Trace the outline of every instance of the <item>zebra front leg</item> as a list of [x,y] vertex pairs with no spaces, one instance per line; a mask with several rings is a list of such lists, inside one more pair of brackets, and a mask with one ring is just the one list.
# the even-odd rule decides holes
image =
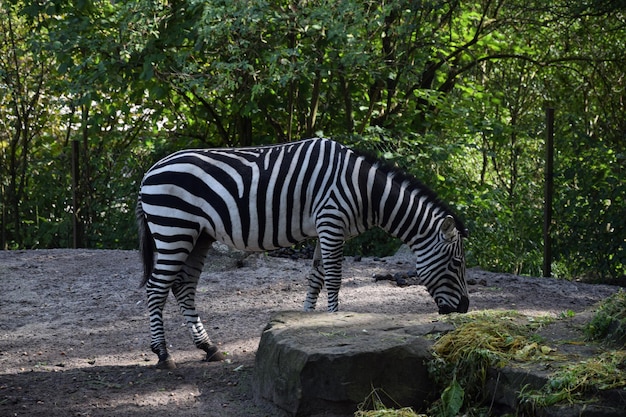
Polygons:
[[308,277],[308,285],[306,298],[304,304],[304,311],[311,311],[315,310],[316,305],[320,292],[324,285],[324,269],[322,265],[321,261],[314,261],[313,267]]
[[319,294],[324,284],[324,271],[322,263],[322,258],[319,240],[318,240],[313,257],[313,265],[308,277],[307,295],[304,304],[304,311],[313,311],[315,309]]
[[325,262],[325,281],[328,297],[328,312],[338,312],[339,300],[338,296],[341,284],[341,260],[337,261]]
[[324,283],[326,287],[328,296],[328,312],[337,312],[338,310],[339,301],[338,296],[341,284],[342,272],[343,240],[330,239],[326,241],[321,240],[321,255],[323,260],[324,278]]

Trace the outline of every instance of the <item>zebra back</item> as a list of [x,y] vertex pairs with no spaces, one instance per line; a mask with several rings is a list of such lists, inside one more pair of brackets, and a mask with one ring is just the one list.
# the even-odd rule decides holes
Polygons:
[[[323,205],[336,177],[343,148],[332,140],[313,139],[289,144],[252,148],[191,150],[181,151],[162,159],[150,169],[143,180],[140,196],[144,210],[157,226],[179,227],[192,235],[197,235],[202,232],[233,247],[244,250],[266,250],[290,246],[316,234],[316,214]],[[156,217],[166,209],[172,213],[162,218]]]

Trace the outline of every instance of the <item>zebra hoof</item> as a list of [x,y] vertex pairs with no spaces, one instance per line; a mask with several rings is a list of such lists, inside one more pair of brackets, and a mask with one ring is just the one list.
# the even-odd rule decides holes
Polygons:
[[226,357],[223,353],[219,351],[218,347],[214,345],[212,345],[206,348],[206,356],[204,360],[204,361],[209,362],[217,362],[222,361],[226,359]]
[[156,366],[157,369],[171,370],[176,368],[176,365],[174,360],[170,357],[166,358],[168,359],[163,360],[159,360],[159,361]]

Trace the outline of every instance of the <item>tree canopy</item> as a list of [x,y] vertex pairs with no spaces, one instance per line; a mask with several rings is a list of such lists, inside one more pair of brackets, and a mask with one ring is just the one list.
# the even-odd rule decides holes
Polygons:
[[[313,0],[140,0],[128,3],[103,0],[0,0],[0,246],[5,249],[77,246],[135,248],[134,205],[141,176],[159,157],[182,148],[269,144],[322,135],[375,152],[419,177],[457,210],[469,226],[468,261],[485,269],[540,275],[546,106],[556,108],[553,236],[555,276],[623,277],[626,265],[625,171],[626,123],[625,97],[626,3],[620,0],[553,1],[487,0],[465,2],[445,0],[337,1]],[[376,237],[351,245],[352,251],[381,250],[390,245]]]

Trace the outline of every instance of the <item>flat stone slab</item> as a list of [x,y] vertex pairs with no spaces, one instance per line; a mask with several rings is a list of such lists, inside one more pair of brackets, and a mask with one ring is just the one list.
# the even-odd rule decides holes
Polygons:
[[346,312],[334,313],[282,312],[274,315],[262,335],[256,357],[254,377],[255,396],[269,401],[296,416],[312,415],[321,412],[339,415],[352,415],[359,403],[363,402],[374,389],[378,389],[390,396],[391,400],[388,405],[421,407],[427,400],[432,400],[434,384],[430,381],[425,363],[431,356],[432,341],[424,336],[451,330],[452,325],[433,321],[435,314],[390,315]]

